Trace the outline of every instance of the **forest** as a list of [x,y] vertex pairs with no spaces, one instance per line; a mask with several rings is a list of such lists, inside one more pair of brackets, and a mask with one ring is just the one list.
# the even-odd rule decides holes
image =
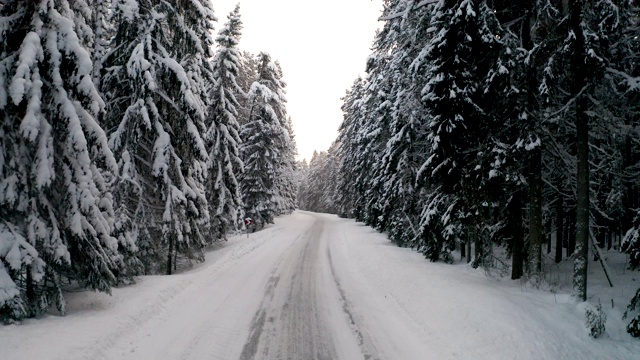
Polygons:
[[[573,262],[573,297],[578,301],[586,301],[589,255],[597,259],[601,249],[615,249],[628,254],[630,269],[640,269],[640,127],[639,8],[635,0],[533,0],[513,1],[491,0],[386,0],[381,18],[383,22],[374,39],[370,56],[366,60],[366,75],[355,80],[343,99],[344,118],[337,138],[329,150],[316,153],[309,163],[300,164],[305,176],[298,195],[300,209],[332,213],[358,220],[386,234],[397,246],[413,248],[432,261],[454,262],[454,253],[475,267],[508,269],[512,279],[526,279],[534,283],[542,281],[544,259],[551,258],[554,263]],[[640,288],[627,307],[630,322],[626,330],[634,337],[640,337]],[[505,250],[509,264],[496,254]]]
[[[640,101],[640,15],[637,0],[384,0],[379,30],[375,35],[363,76],[356,78],[342,100],[343,121],[333,145],[307,161],[296,162],[296,143],[286,105],[286,85],[279,62],[266,53],[252,54],[239,49],[243,26],[239,5],[220,21],[210,0],[0,0],[0,321],[7,324],[42,315],[54,307],[65,315],[65,288],[71,285],[108,293],[115,287],[133,283],[138,275],[170,274],[203,260],[206,248],[245,228],[243,220],[250,217],[259,229],[297,208],[352,218],[386,234],[398,246],[415,249],[432,262],[466,261],[474,268],[507,270],[511,278],[541,284],[548,263],[571,262],[574,300],[588,300],[588,269],[604,250],[626,253],[630,270],[640,270]],[[640,288],[627,306],[628,334],[640,338]]]
[[64,287],[70,284],[109,293],[114,286],[132,283],[136,275],[171,273],[184,266],[204,260],[203,250],[213,243],[225,240],[227,235],[244,228],[243,220],[249,216],[258,228],[272,222],[275,216],[292,212],[296,205],[296,144],[286,106],[286,86],[280,64],[266,53],[252,54],[237,49],[243,29],[239,4],[219,26],[210,0],[48,0],[32,1],[2,0],[0,10],[0,321],[7,323],[41,315],[54,305],[61,314],[66,313]]

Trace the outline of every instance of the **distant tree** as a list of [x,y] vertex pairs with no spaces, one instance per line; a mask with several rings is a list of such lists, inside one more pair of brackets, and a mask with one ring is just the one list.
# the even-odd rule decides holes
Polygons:
[[323,213],[337,213],[337,200],[339,195],[336,191],[336,187],[338,172],[338,163],[335,154],[335,144],[328,151],[318,152],[314,152],[313,156],[310,162],[306,182],[305,192],[301,194],[302,203],[304,204],[304,210],[306,210]]
[[279,210],[278,209],[279,214],[288,214],[295,210],[297,201],[296,166],[297,147],[293,130],[293,126],[291,117],[287,116],[285,120],[282,124],[283,130],[287,135],[288,139],[285,146],[282,150],[282,160],[278,177],[278,185],[280,201]]
[[296,201],[297,207],[303,210],[307,210],[306,198],[306,194],[309,188],[308,180],[309,170],[309,165],[306,159],[302,159],[304,160],[298,162],[296,166],[296,174],[297,192]]

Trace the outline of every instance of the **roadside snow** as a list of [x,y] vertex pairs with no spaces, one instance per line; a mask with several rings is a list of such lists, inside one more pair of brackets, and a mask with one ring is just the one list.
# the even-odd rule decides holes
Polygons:
[[[207,253],[207,261],[188,271],[171,276],[142,276],[135,285],[114,289],[113,296],[85,291],[68,293],[68,316],[62,317],[51,314],[16,325],[0,326],[0,359],[206,359],[279,358],[265,355],[263,340],[276,336],[278,320],[264,326],[256,336],[255,314],[281,312],[280,320],[288,315],[280,307],[264,308],[272,302],[285,301],[290,289],[286,278],[294,279],[300,269],[295,256],[315,256],[308,270],[317,271],[316,284],[321,289],[304,295],[316,294],[318,316],[328,323],[338,359],[636,359],[640,351],[640,343],[625,333],[621,313],[626,304],[617,302],[612,310],[605,297],[612,292],[596,283],[592,289],[602,297],[608,319],[606,336],[595,340],[588,337],[584,325],[584,304],[575,304],[560,289],[556,294],[532,288],[524,283],[489,276],[464,264],[449,265],[429,262],[413,250],[394,247],[385,236],[351,220],[300,211],[276,220],[275,224],[257,233],[237,236]],[[250,340],[254,340],[259,351],[246,351]],[[315,244],[311,253],[304,244]]]

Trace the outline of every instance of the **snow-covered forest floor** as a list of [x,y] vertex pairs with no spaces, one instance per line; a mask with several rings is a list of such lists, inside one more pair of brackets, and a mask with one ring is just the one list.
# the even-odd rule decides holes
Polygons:
[[626,334],[622,313],[640,278],[640,273],[624,270],[625,255],[611,251],[606,256],[614,287],[609,287],[598,262],[589,262],[589,303],[595,306],[600,300],[607,315],[606,334],[599,339],[590,339],[584,325],[585,304],[576,304],[569,296],[571,277],[570,262],[547,268],[545,282],[539,289],[524,281],[515,281],[472,268],[463,262],[450,265],[428,262],[418,252],[394,246],[385,236],[361,224],[334,216],[297,211],[292,215],[278,218],[274,224],[257,233],[237,235],[206,253],[206,262],[173,276],[139,276],[136,284],[114,289],[112,296],[81,290],[67,294],[68,316],[60,317],[54,311],[39,318],[26,320],[20,324],[0,327],[0,359],[265,359],[292,358],[383,359],[635,359],[640,352],[640,342]]

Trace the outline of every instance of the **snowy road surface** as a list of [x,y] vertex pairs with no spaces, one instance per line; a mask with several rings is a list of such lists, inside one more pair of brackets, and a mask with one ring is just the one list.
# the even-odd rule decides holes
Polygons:
[[[586,335],[583,325],[584,312],[565,295],[552,295],[506,280],[487,278],[483,272],[460,265],[431,264],[419,254],[393,246],[385,237],[360,224],[328,215],[297,212],[276,220],[276,224],[249,236],[235,236],[223,248],[207,253],[207,262],[190,271],[169,277],[161,276],[144,277],[135,285],[114,290],[113,296],[84,292],[69,294],[69,314],[64,318],[53,315],[0,328],[0,359],[385,359],[638,359],[640,345],[621,331],[613,331],[604,339],[593,340]],[[609,321],[619,322],[620,312],[611,312]]]

